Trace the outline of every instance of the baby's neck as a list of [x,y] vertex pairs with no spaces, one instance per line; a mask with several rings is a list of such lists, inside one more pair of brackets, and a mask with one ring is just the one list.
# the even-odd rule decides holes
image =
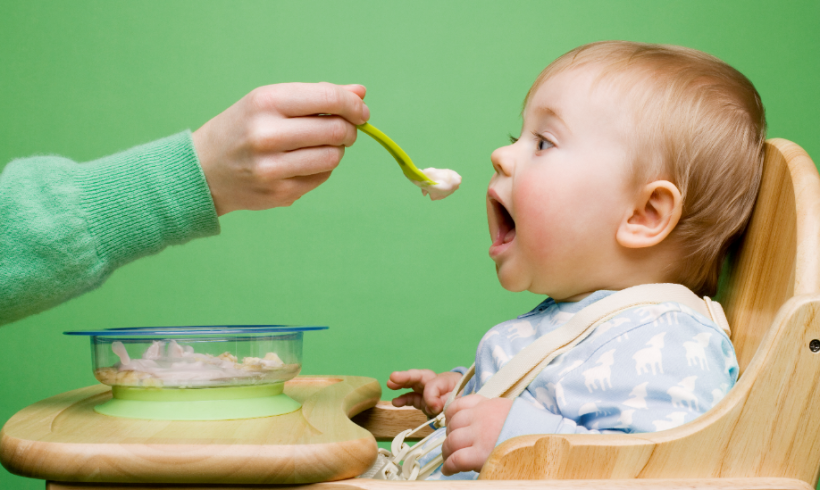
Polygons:
[[559,299],[552,297],[557,303],[568,303],[581,301],[596,291],[589,291],[574,295],[570,297]]
[[618,247],[610,253],[603,253],[589,260],[594,264],[587,269],[588,273],[580,276],[576,275],[571,282],[553,284],[558,288],[552,291],[542,291],[559,303],[580,301],[599,290],[618,291],[631,287],[646,284],[671,283],[677,282],[674,264],[679,264],[683,259],[682,255],[672,242],[665,242],[650,249],[629,249]]

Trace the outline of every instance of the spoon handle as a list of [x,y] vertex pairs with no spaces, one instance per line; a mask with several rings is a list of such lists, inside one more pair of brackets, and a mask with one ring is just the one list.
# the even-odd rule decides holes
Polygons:
[[414,165],[410,157],[390,138],[381,131],[369,123],[357,126],[359,130],[372,137],[392,155],[398,163],[406,177],[412,181],[426,183],[430,185],[437,184],[434,182]]

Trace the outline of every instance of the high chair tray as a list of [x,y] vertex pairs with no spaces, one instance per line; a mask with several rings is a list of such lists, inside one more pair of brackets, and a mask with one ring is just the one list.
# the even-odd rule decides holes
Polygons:
[[302,409],[288,414],[255,419],[216,421],[159,421],[118,418],[97,414],[92,407],[112,398],[109,386],[99,385],[67,392],[36,403],[20,411],[7,422],[0,433],[0,462],[12,473],[33,478],[71,482],[187,483],[229,484],[302,483],[336,480],[353,477],[365,471],[376,458],[377,447],[374,437],[366,430],[352,422],[350,417],[376,405],[382,390],[376,379],[351,376],[301,376],[285,383],[285,393],[302,404]]

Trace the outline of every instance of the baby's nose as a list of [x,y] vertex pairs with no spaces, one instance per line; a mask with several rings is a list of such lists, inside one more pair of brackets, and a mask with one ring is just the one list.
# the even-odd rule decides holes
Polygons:
[[504,147],[497,148],[491,155],[491,160],[493,167],[497,173],[510,176],[514,167],[511,149],[512,144]]

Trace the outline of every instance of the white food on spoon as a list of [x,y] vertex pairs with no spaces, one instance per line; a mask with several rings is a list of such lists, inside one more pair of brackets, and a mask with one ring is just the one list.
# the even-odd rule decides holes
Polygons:
[[430,195],[431,200],[440,200],[450,195],[458,189],[462,180],[461,176],[455,171],[448,169],[427,168],[421,171],[437,184],[431,185],[425,182],[413,181],[413,183],[420,187],[424,196]]

